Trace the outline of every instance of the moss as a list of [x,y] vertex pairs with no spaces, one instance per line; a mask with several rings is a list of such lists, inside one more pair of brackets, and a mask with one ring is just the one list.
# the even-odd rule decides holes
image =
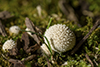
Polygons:
[[[10,35],[9,32],[9,27],[13,25],[18,25],[21,29],[25,29],[26,28],[25,23],[25,17],[29,17],[33,22],[36,26],[40,27],[42,31],[45,31],[45,29],[48,24],[50,17],[54,18],[51,24],[51,25],[59,23],[65,24],[75,33],[76,37],[76,44],[87,34],[92,27],[93,25],[93,19],[89,17],[84,18],[84,17],[81,19],[86,19],[86,25],[81,25],[84,27],[79,27],[76,25],[75,25],[73,21],[66,20],[64,17],[64,16],[60,10],[57,4],[58,0],[44,0],[44,2],[40,0],[35,1],[33,0],[9,0],[0,0],[0,11],[2,11],[6,10],[10,12],[14,17],[10,19],[4,20],[2,20],[2,22],[5,26],[7,32],[7,36],[5,37],[4,38],[1,34],[0,37],[0,66],[5,67],[7,67],[11,65],[8,61],[3,58],[1,54],[5,54],[2,50],[2,46],[5,41],[9,39],[12,39],[16,41],[19,38],[21,38],[23,32],[20,32],[20,34],[15,36],[16,35]],[[62,54],[65,54],[61,56],[58,54],[56,52],[54,56],[55,60],[55,64],[50,63],[51,67],[61,67],[61,66],[66,60],[68,63],[69,64],[63,67],[72,67],[70,66],[79,67],[91,67],[91,66],[87,59],[85,58],[84,53],[87,53],[92,61],[95,59],[98,64],[100,65],[100,33],[100,28],[98,28],[93,31],[93,32],[89,37],[83,44],[76,54],[73,56],[67,54],[71,52],[69,51]],[[44,67],[48,65],[47,62],[46,58],[42,56],[40,56],[36,58],[36,60],[29,61],[27,64],[26,62],[26,66],[29,65],[36,63],[37,63],[37,67],[38,66]],[[20,53],[22,56],[19,55],[13,58],[19,59],[22,59],[30,55],[25,54],[23,50],[21,49],[20,48],[21,53]],[[39,17],[36,7],[39,5],[41,5],[42,9],[42,17]],[[71,1],[74,6],[75,4],[74,8],[75,7],[79,6],[76,4],[79,3],[77,0],[73,1]],[[92,8],[96,10],[93,10],[96,11],[97,9],[97,12],[100,10],[96,8],[93,8],[93,5]],[[54,17],[53,13],[54,14],[58,15],[56,16],[58,17]],[[96,66],[95,62],[94,65]],[[81,22],[83,21],[78,21]],[[53,7],[54,6],[56,7]],[[48,8],[49,7],[51,8]]]
[[99,11],[100,11],[99,7],[100,7],[99,3],[100,5],[100,1],[98,0],[94,1],[92,0],[88,0],[86,1],[90,4],[89,9],[89,10],[93,11],[95,15],[99,15],[98,14],[100,15]]

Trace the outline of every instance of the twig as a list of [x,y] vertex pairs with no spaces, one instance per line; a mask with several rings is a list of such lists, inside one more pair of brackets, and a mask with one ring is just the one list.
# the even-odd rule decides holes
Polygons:
[[2,54],[2,57],[6,59],[7,60],[9,59],[5,57],[6,56]]
[[89,36],[96,28],[100,23],[100,19],[99,21],[98,19],[92,28],[87,34],[87,35],[83,37],[83,38],[76,46],[71,52],[71,55],[73,55],[80,47],[85,41]]
[[85,54],[85,56],[91,65],[93,67],[94,67],[93,63],[87,54]]
[[96,61],[95,59],[93,60],[96,65],[98,66],[99,65]]
[[27,61],[29,61],[36,57],[36,55],[32,55],[30,56],[29,56],[23,60],[21,61],[24,63]]
[[5,37],[7,35],[5,31],[5,29],[2,23],[1,24],[1,19],[0,22],[0,33],[3,34],[1,35]]

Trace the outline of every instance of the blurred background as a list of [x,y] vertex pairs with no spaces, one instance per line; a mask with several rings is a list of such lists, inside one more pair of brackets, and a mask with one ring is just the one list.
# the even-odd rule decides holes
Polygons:
[[[85,17],[87,16],[91,17],[95,20],[99,18],[100,16],[100,8],[98,7],[100,7],[99,3],[100,5],[100,0],[94,0],[96,1],[92,0],[35,0],[37,1],[33,0],[0,0],[0,11],[6,11],[4,10],[8,11],[17,16],[21,16],[19,15],[26,17],[26,16],[28,17],[32,17],[36,13],[34,9],[39,10],[37,11],[41,11],[42,8],[42,15],[44,12],[44,16],[48,15],[56,14],[60,16],[61,17],[63,17],[67,19],[67,20],[71,20],[75,22],[75,23],[79,23],[79,26],[84,26],[86,24],[85,21]],[[37,7],[39,6],[40,8]],[[52,15],[54,16],[56,15]]]

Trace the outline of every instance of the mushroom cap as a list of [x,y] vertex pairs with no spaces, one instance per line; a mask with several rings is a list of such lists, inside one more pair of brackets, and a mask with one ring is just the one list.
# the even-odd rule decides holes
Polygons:
[[18,26],[11,26],[9,30],[10,33],[17,34],[19,33],[20,29]]
[[[56,24],[50,27],[48,28],[50,29],[47,29],[44,35],[44,37],[45,35],[50,43],[52,50],[54,50],[54,51],[59,53],[68,51],[69,50],[73,48],[75,44],[76,40],[74,33],[65,25],[60,24]],[[48,44],[45,38],[44,39],[45,43]]]
[[15,40],[14,42],[11,38],[10,40],[8,40],[3,44],[2,48],[4,51],[10,49],[14,48],[15,46],[16,48]]

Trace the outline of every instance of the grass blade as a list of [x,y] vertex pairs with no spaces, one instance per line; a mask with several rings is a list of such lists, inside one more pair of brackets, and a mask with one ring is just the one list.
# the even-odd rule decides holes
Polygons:
[[49,28],[52,21],[52,18],[50,18],[50,20],[46,29],[48,29]]

